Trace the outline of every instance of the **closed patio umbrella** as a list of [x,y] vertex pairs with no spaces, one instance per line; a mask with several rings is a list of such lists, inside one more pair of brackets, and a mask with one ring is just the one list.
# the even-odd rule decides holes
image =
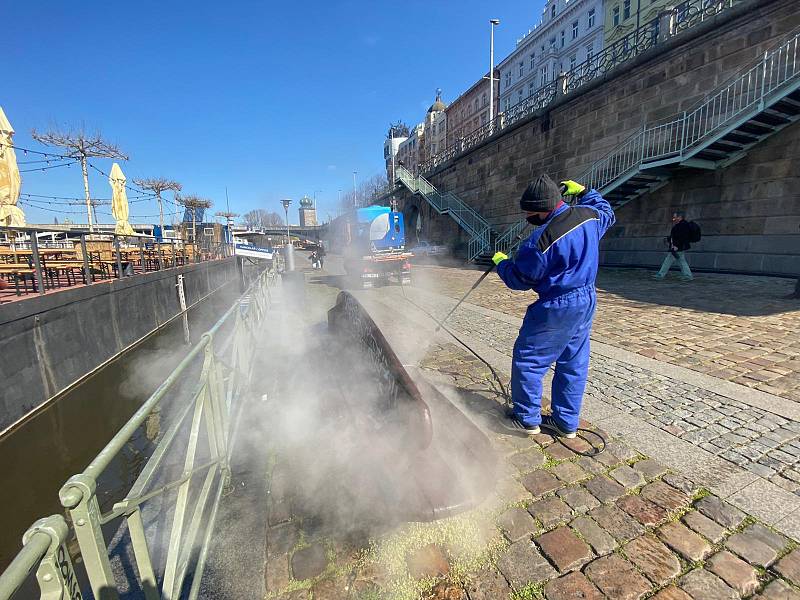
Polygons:
[[119,235],[134,235],[134,231],[128,221],[129,215],[129,208],[125,186],[126,179],[121,169],[117,163],[114,163],[109,177],[109,182],[112,188],[112,214],[116,221],[115,233]]
[[25,226],[25,216],[23,212],[17,205],[21,187],[21,179],[13,146],[13,139],[14,131],[0,106],[0,225],[15,227]]

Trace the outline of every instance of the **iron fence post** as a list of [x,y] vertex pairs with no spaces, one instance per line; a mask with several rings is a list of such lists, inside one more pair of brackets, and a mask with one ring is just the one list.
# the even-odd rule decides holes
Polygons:
[[32,258],[34,265],[35,275],[38,287],[39,294],[43,295],[45,292],[44,285],[44,281],[38,245],[37,233],[35,230],[31,232],[31,242]]
[[680,151],[680,155],[683,156],[684,151],[686,147],[687,123],[687,111],[683,111],[682,127]]
[[23,545],[27,545],[35,536],[46,535],[49,539],[49,545],[36,571],[36,577],[40,590],[42,600],[60,600],[64,598],[81,598],[79,584],[73,568],[72,563],[66,544],[69,529],[63,515],[53,515],[38,520],[23,534]]
[[145,260],[144,249],[144,243],[143,238],[139,238],[139,246],[140,260],[141,272],[144,273],[146,272]]
[[131,514],[127,516],[127,523],[142,588],[146,600],[159,600],[157,589],[156,577],[154,572],[145,534],[140,508],[138,506]]
[[761,91],[760,98],[759,107],[763,110],[765,104],[764,100],[766,92],[766,76],[768,57],[768,53],[769,52],[765,51],[763,60],[762,65],[762,76]]
[[119,600],[117,589],[104,539],[100,522],[101,513],[96,495],[96,482],[94,478],[85,474],[72,476],[58,492],[62,505],[70,511],[82,558],[94,597],[99,600]]
[[86,243],[86,234],[81,233],[80,237],[81,249],[82,253],[85,284],[90,285],[93,281],[93,277],[90,266]]
[[176,250],[175,243],[174,239],[171,239],[171,266],[174,268],[176,265]]
[[115,250],[117,270],[117,278],[120,279],[122,278],[122,268],[120,248],[119,239],[117,235],[114,235],[113,238]]

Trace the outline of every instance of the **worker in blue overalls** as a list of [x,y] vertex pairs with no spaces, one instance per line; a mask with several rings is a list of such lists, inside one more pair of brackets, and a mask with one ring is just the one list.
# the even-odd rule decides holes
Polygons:
[[[526,188],[520,202],[528,222],[538,227],[521,245],[514,260],[499,251],[493,257],[499,276],[509,288],[516,290],[535,290],[539,299],[528,307],[513,352],[511,385],[513,407],[504,423],[507,429],[532,435],[540,432],[540,427],[557,436],[575,438],[589,366],[589,340],[596,303],[595,281],[598,269],[599,241],[616,220],[610,205],[599,193],[571,180],[562,182],[561,189],[545,174]],[[555,366],[551,397],[552,415],[541,415],[542,378],[554,362]],[[571,207],[562,200],[562,194],[577,197],[577,203]]]

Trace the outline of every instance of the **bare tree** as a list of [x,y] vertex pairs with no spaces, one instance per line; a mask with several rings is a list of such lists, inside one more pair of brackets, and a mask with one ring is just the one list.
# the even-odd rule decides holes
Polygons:
[[92,214],[93,203],[90,195],[87,165],[88,158],[109,158],[121,160],[128,160],[128,156],[123,153],[116,145],[103,140],[100,133],[88,134],[82,128],[76,132],[72,131],[62,131],[55,129],[42,133],[32,130],[31,136],[42,144],[63,148],[67,151],[63,155],[81,161],[87,209],[89,230],[94,231],[94,224]]
[[354,208],[365,207],[375,203],[387,190],[388,182],[385,174],[377,174],[359,183],[355,192],[350,191],[342,195],[339,208],[345,212]]
[[152,191],[155,195],[159,203],[161,235],[164,236],[164,217],[162,193],[166,191],[172,191],[176,196],[182,189],[182,185],[178,182],[161,177],[155,178],[135,179],[134,183],[141,188]]
[[244,224],[249,228],[253,229],[258,228],[265,228],[274,226],[283,225],[283,217],[276,212],[272,212],[262,209],[254,209],[244,214],[243,217]]
[[212,202],[208,199],[200,197],[196,195],[189,195],[185,196],[176,196],[176,201],[192,212],[192,243],[196,244],[196,223],[197,211],[200,209],[206,210],[212,206]]

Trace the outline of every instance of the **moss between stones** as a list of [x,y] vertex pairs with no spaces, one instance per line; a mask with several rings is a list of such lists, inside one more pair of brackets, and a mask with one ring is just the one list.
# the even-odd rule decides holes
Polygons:
[[540,600],[544,599],[544,591],[545,583],[530,583],[519,590],[513,592],[511,596],[511,600]]

